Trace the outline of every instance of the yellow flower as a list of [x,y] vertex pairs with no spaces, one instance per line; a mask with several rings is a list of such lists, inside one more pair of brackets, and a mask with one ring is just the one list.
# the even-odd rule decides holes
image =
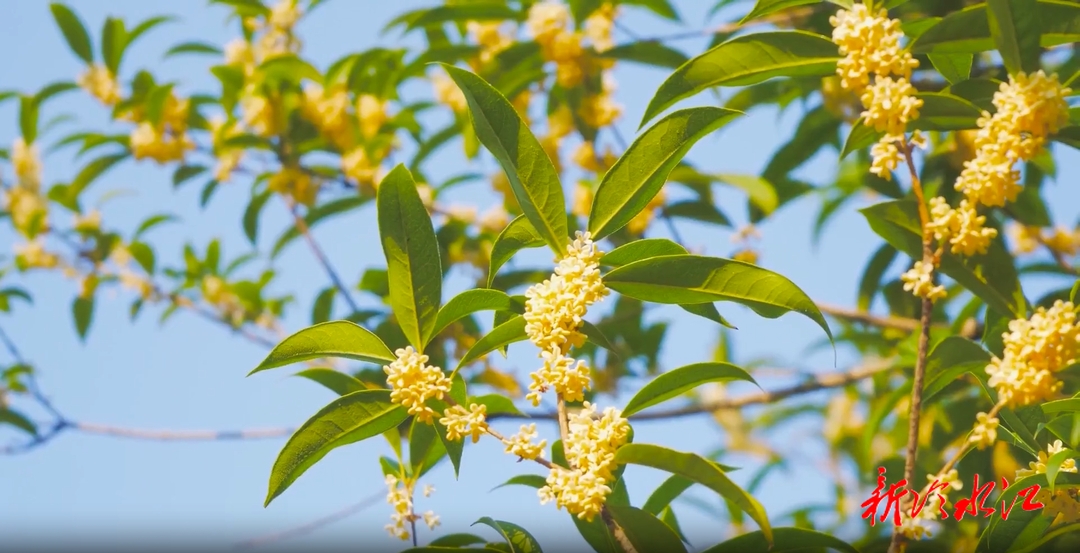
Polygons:
[[834,28],[831,39],[838,45],[840,54],[844,56],[837,64],[837,73],[841,79],[841,86],[849,90],[860,91],[870,85],[871,74],[880,77],[895,75],[910,79],[911,71],[919,65],[911,54],[901,48],[900,41],[904,34],[900,31],[900,20],[888,18],[887,10],[883,8],[873,15],[866,4],[856,4],[849,10],[840,10],[830,18],[830,23]]
[[274,104],[267,98],[261,95],[250,92],[242,96],[239,103],[244,126],[250,128],[255,134],[266,137],[276,134],[278,129],[276,112]]
[[900,279],[904,282],[903,289],[912,293],[916,296],[922,298],[929,298],[932,302],[944,298],[947,294],[943,285],[934,286],[933,281],[934,265],[921,261],[915,261],[913,268],[902,275]]
[[506,439],[504,443],[506,446],[506,453],[514,455],[524,459],[533,460],[542,457],[547,441],[543,440],[537,443],[533,441],[538,437],[535,422],[528,425],[522,425],[518,433]]
[[985,227],[986,217],[978,215],[975,204],[966,199],[962,200],[959,207],[955,209],[951,208],[943,197],[935,197],[930,202],[930,208],[931,221],[928,227],[938,241],[948,240],[951,245],[951,253],[969,256],[985,253],[990,245],[991,240],[997,236],[997,230]]
[[557,508],[565,508],[568,512],[582,520],[591,521],[599,514],[611,488],[608,484],[613,481],[614,458],[616,450],[624,444],[629,437],[630,425],[616,408],[607,408],[600,418],[594,418],[596,407],[585,401],[582,411],[569,417],[568,423],[569,431],[565,445],[566,460],[572,468],[567,469],[554,465],[546,480],[546,485],[537,491],[542,504],[555,500]]
[[358,146],[341,157],[341,169],[345,176],[361,185],[373,188],[377,185],[379,173],[381,168],[378,163],[373,163],[363,146]]
[[14,141],[10,155],[13,167],[20,186],[27,190],[35,193],[39,191],[42,178],[42,165],[38,149],[35,144],[28,144],[21,136]]
[[480,47],[480,63],[486,63],[492,60],[496,55],[505,50],[514,43],[513,36],[501,33],[502,22],[496,21],[481,22],[477,21],[466,21],[466,27],[467,31]]
[[509,224],[509,216],[504,207],[501,205],[496,204],[480,215],[478,223],[483,231],[494,233],[499,233]]
[[568,27],[570,23],[570,13],[568,7],[560,2],[550,1],[542,1],[532,5],[528,13],[528,17],[525,24],[527,32],[536,42],[542,45],[550,43],[554,36]]
[[1012,222],[1009,228],[1009,232],[1015,245],[1016,253],[1021,254],[1025,254],[1033,252],[1038,248],[1041,231],[1038,227],[1023,225],[1019,223]]
[[1080,245],[1080,232],[1075,231],[1070,232],[1063,228],[1055,228],[1054,231],[1043,239],[1048,247],[1056,252],[1069,256],[1075,255]]
[[1003,334],[1004,350],[1002,358],[993,357],[986,370],[989,386],[996,388],[999,398],[1010,407],[1024,406],[1054,398],[1063,386],[1063,382],[1055,378],[1054,373],[1076,362],[1080,354],[1080,327],[1076,321],[1076,308],[1072,303],[1058,300],[1050,309],[1038,307],[1030,319],[1017,319],[1009,323],[1009,331]]
[[78,214],[74,217],[73,227],[76,231],[83,232],[95,232],[100,229],[101,219],[101,213],[97,210],[93,210],[84,215]]
[[588,217],[591,209],[593,198],[593,191],[589,184],[580,180],[575,187],[574,196],[571,211],[575,216],[582,217]]
[[751,264],[757,264],[759,257],[758,253],[752,249],[743,249],[733,254],[731,259]]
[[575,125],[573,113],[567,105],[563,104],[547,117],[547,136],[555,140],[564,138],[575,130]]
[[182,160],[187,150],[194,149],[195,143],[185,134],[174,135],[148,122],[142,122],[132,132],[129,139],[133,158],[138,159],[150,158],[161,164]]
[[[556,351],[550,350],[545,350],[540,353],[543,360],[542,368],[529,374],[532,381],[529,386],[530,393],[525,396],[535,406],[539,405],[542,394],[551,387],[567,401],[571,402],[584,400],[584,391],[591,389],[591,372],[588,366],[582,361],[577,361]],[[572,344],[580,346],[584,339],[584,335],[575,334]]]
[[423,520],[430,530],[434,530],[438,526],[441,524],[438,516],[434,512],[429,510],[423,514]]
[[35,239],[26,244],[21,245],[15,244],[14,251],[17,264],[21,270],[26,270],[38,268],[45,269],[51,269],[56,267],[59,263],[59,259],[55,254],[45,251],[43,243],[39,239]]
[[357,99],[356,110],[360,124],[361,134],[366,138],[374,137],[382,127],[389,120],[388,113],[388,102],[382,100],[375,96],[368,94],[360,94]]
[[889,135],[896,136],[905,134],[907,123],[918,118],[918,110],[923,104],[922,100],[915,96],[916,90],[906,79],[900,78],[895,80],[890,77],[880,77],[861,95],[861,100],[866,110],[861,114],[866,125]]
[[487,432],[488,426],[486,419],[486,406],[474,403],[467,409],[460,405],[454,405],[447,409],[439,422],[446,427],[448,440],[454,441],[462,439],[465,435],[470,435],[473,443],[477,443],[481,435]]
[[319,190],[319,183],[308,173],[297,167],[285,167],[268,179],[268,188],[272,191],[286,196],[290,196],[296,201],[305,205],[313,205]]
[[[1020,469],[1016,471],[1016,478],[1022,478],[1037,474],[1045,474],[1047,469],[1046,464],[1049,460],[1049,458],[1065,449],[1061,440],[1055,440],[1055,442],[1048,445],[1047,450],[1038,452],[1038,460],[1029,463],[1029,469]],[[1059,468],[1059,472],[1077,473],[1078,471],[1075,460],[1070,458],[1063,461]]]
[[987,413],[981,412],[977,414],[977,422],[973,429],[968,441],[981,450],[993,445],[996,441],[997,435],[997,429],[999,425],[999,420],[995,417],[990,417]]
[[106,106],[115,106],[121,99],[120,86],[115,77],[109,69],[103,65],[93,64],[83,73],[77,77],[77,85]]
[[298,5],[297,0],[281,0],[271,8],[268,21],[271,26],[282,31],[291,31],[302,15],[302,12]]
[[886,134],[871,148],[872,164],[871,162],[870,172],[886,180],[891,180],[893,171],[903,162],[905,156],[901,153],[897,144],[903,141],[903,135]]
[[385,482],[388,487],[387,503],[393,506],[394,512],[391,516],[392,523],[385,527],[392,537],[396,537],[406,542],[411,536],[405,524],[415,520],[413,512],[412,490],[410,482],[403,482],[393,475],[385,475]]
[[580,343],[584,338],[577,330],[581,325],[588,306],[606,296],[608,291],[602,282],[599,270],[599,259],[602,253],[597,250],[588,233],[577,232],[577,236],[568,249],[568,253],[559,261],[551,278],[531,287],[525,294],[527,298],[525,314],[526,330],[531,340],[543,351],[552,351],[565,354],[573,343]]
[[225,183],[229,181],[233,173],[239,165],[244,153],[243,150],[236,149],[217,153],[217,161],[214,171],[214,178],[221,183]]
[[[327,140],[339,148],[345,150],[351,147],[353,139],[348,112],[350,101],[347,91],[344,86],[337,86],[325,92],[322,87],[317,85],[311,85],[304,90],[303,101],[301,105],[301,112],[306,119],[316,126]],[[375,129],[382,125],[380,121]]]
[[440,368],[427,365],[428,356],[417,353],[411,346],[394,352],[398,359],[383,368],[388,377],[387,381],[391,389],[391,400],[408,408],[408,412],[421,422],[430,423],[436,412],[424,403],[430,399],[441,399],[449,392],[451,383]]
[[586,124],[597,129],[606,127],[616,122],[622,113],[622,106],[615,102],[613,96],[615,89],[615,84],[609,73],[604,73],[602,93],[585,97],[579,110],[579,115]]
[[250,44],[242,38],[237,38],[226,44],[224,50],[224,59],[225,65],[236,66],[242,68],[246,74],[250,74],[254,71],[256,63],[254,52]]
[[665,190],[662,188],[648,203],[644,209],[640,212],[628,223],[626,228],[631,234],[638,235],[644,232],[652,221],[655,215],[656,210],[660,209],[664,206],[666,199]]
[[9,213],[14,228],[26,236],[30,236],[47,227],[48,203],[39,193],[27,189],[20,185],[13,187],[7,191],[0,190],[0,197],[3,201],[4,209]]
[[614,23],[617,13],[617,9],[611,2],[606,2],[587,18],[584,24],[584,30],[585,34],[590,40],[595,50],[601,53],[611,49],[614,45],[612,37],[612,31],[614,27]]

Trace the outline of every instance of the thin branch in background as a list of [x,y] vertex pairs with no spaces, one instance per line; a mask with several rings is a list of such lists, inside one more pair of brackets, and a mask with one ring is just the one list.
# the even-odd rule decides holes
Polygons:
[[920,328],[920,321],[908,318],[891,316],[879,316],[863,311],[821,303],[815,304],[822,313],[838,318],[861,323],[876,327],[896,329],[912,332]]
[[353,312],[360,312],[360,308],[351,295],[350,291],[331,264],[328,258],[315,240],[305,220],[299,213],[296,205],[290,202],[288,207],[293,216],[296,228],[305,239],[312,251],[337,290],[339,291],[346,301]]
[[302,525],[282,531],[265,535],[235,543],[232,548],[236,550],[244,550],[294,538],[306,535],[331,524],[356,514],[378,503],[385,497],[385,493],[380,491],[359,502],[323,517]]
[[1039,233],[1036,233],[1036,239],[1051,255],[1058,266],[1063,270],[1073,275],[1080,275],[1080,271],[1072,265],[1062,252],[1051,246],[1042,235],[1040,231]]

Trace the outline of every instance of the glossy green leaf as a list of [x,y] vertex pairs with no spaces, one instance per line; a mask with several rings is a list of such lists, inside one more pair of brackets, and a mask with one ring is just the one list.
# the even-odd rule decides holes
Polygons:
[[648,238],[629,242],[610,251],[603,255],[599,261],[602,266],[619,267],[639,260],[668,255],[688,254],[687,250],[681,245],[668,239],[656,238]]
[[496,393],[468,398],[467,404],[477,403],[486,407],[486,412],[489,417],[500,414],[508,414],[518,416],[522,415],[521,411],[515,406],[513,400],[503,395]]
[[[972,129],[977,128],[977,120],[981,115],[981,110],[975,105],[961,97],[942,93],[918,93],[916,96],[923,100],[924,104],[920,110],[919,118],[910,125],[912,129],[944,131]],[[867,126],[860,119],[852,127],[841,152],[841,160],[852,152],[872,145],[885,134]]]
[[679,396],[688,391],[706,383],[740,380],[758,384],[745,369],[727,363],[711,362],[704,362],[685,366],[660,374],[640,389],[629,401],[622,411],[624,417],[628,417],[647,408]]
[[742,19],[740,23],[744,23],[756,19],[793,7],[817,3],[821,0],[757,0],[753,9]]
[[536,489],[540,489],[546,485],[546,477],[541,475],[529,474],[524,474],[512,477],[504,483],[494,488],[493,490],[508,486],[520,485],[530,487]]
[[1067,398],[1069,399],[1064,399],[1052,401],[1041,404],[1042,411],[1047,415],[1053,415],[1061,413],[1074,412],[1080,412],[1080,398]]
[[776,188],[773,184],[764,178],[752,175],[734,174],[716,174],[715,177],[718,181],[738,189],[746,193],[751,203],[767,215],[773,212],[779,205],[779,200]]
[[509,295],[502,291],[490,289],[474,289],[465,291],[449,300],[438,312],[432,336],[436,336],[453,323],[467,316],[480,311],[504,311],[521,312],[521,306],[514,301]]
[[[978,53],[993,50],[997,47],[991,33],[988,4],[979,3],[947,15],[913,41],[910,48],[915,53]],[[1080,26],[1076,22],[1080,15],[1080,4],[1063,0],[1038,0],[1036,13],[1039,24],[1039,45],[1046,48],[1080,41]],[[1023,28],[1033,35],[1029,15],[1023,15]],[[1029,42],[1025,47],[1031,47]],[[1024,40],[1031,40],[1030,36]]]
[[1046,460],[1045,467],[1045,473],[1051,495],[1055,492],[1056,484],[1056,478],[1059,473],[1064,462],[1070,459],[1076,459],[1080,454],[1073,450],[1066,448],[1052,455]]
[[858,549],[844,541],[831,535],[804,528],[783,527],[772,529],[773,536],[770,544],[769,536],[759,531],[750,532],[728,540],[704,551],[701,553],[780,553],[810,550],[814,548],[826,548],[851,553],[859,553]]
[[667,507],[680,495],[685,491],[694,485],[693,481],[681,475],[672,475],[661,484],[648,498],[642,508],[645,511],[653,514],[657,516]]
[[308,360],[330,357],[351,359],[379,364],[385,364],[395,361],[396,357],[378,336],[364,328],[347,321],[331,321],[306,328],[290,336],[276,346],[270,353],[249,375],[262,371]]
[[690,59],[681,52],[656,41],[638,41],[620,45],[600,53],[601,57],[623,61],[638,63],[670,69],[676,69]]
[[93,47],[88,33],[85,26],[80,19],[72,10],[62,3],[50,3],[50,10],[69,47],[77,56],[88,64],[93,63],[94,59]]
[[923,401],[927,402],[967,372],[976,373],[984,370],[990,361],[990,354],[977,343],[958,336],[951,336],[946,338],[933,347],[927,358],[923,391]]
[[974,58],[973,54],[929,54],[928,57],[935,69],[951,84],[964,81],[969,78]]
[[628,539],[638,553],[651,553],[688,552],[678,534],[654,515],[644,510],[629,506],[608,505],[608,509],[616,523],[622,528]]
[[208,43],[192,41],[178,44],[167,50],[164,56],[166,58],[182,54],[202,54],[218,56],[222,55],[222,51],[218,46]]
[[[1008,553],[1025,549],[1028,544],[1021,541],[1021,537],[1029,524],[1035,519],[1043,518],[1041,510],[1025,511],[1021,508],[1023,500],[1018,494],[1035,484],[1043,488],[1048,487],[1047,474],[1036,474],[1011,482],[1007,489],[1000,493],[996,503],[1013,507],[1007,521],[1000,516],[993,516],[980,537],[976,551],[988,553]],[[1070,488],[1080,487],[1080,475],[1072,473],[1058,474],[1056,481],[1060,485],[1066,485]]]
[[740,36],[719,45],[692,59],[676,70],[661,86],[650,102],[640,126],[681,100],[716,86],[746,86],[777,77],[825,76],[833,73],[840,58],[836,45],[827,37],[803,31],[775,31]]
[[390,401],[390,390],[366,390],[348,394],[337,399],[323,408],[301,426],[288,441],[279,454],[272,469],[265,506],[287,489],[296,479],[333,449],[379,435],[399,425],[407,416],[407,409]]
[[[946,251],[942,258],[940,267],[942,272],[955,280],[984,301],[992,308],[1017,318],[1026,318],[1026,303],[1011,255],[1005,249],[1000,240],[991,241],[988,252],[982,255],[960,258]],[[872,229],[900,251],[915,259],[921,258],[921,235],[916,204],[909,200],[897,200],[877,204],[860,210],[867,219]]]
[[81,340],[85,340],[87,334],[93,317],[95,303],[93,295],[89,298],[79,297],[75,299],[72,305],[72,312],[77,333]]
[[376,200],[379,230],[386,259],[390,286],[389,300],[401,330],[418,351],[423,351],[432,334],[441,301],[442,277],[440,250],[431,220],[420,196],[412,176],[403,165],[398,165],[379,184]]
[[526,324],[523,316],[517,315],[492,329],[492,331],[477,341],[461,359],[455,372],[464,366],[506,345],[527,339],[525,328]]
[[486,542],[483,538],[472,534],[462,533],[456,533],[438,537],[430,542],[430,546],[461,547]]
[[482,517],[472,525],[483,524],[496,530],[505,540],[510,549],[511,553],[542,553],[539,543],[530,533],[520,526],[509,522],[495,520],[489,517]]
[[589,228],[594,240],[599,240],[613,233],[626,225],[659,193],[671,172],[698,140],[724,125],[740,113],[722,108],[700,107],[677,111],[669,115],[642,133],[604,176],[595,193],[589,217]]
[[294,376],[306,378],[322,385],[340,396],[355,392],[362,391],[367,389],[363,382],[348,374],[329,368],[312,368],[298,372]]
[[509,101],[497,90],[477,75],[467,71],[443,64],[444,68],[459,87],[468,101],[472,121],[480,142],[495,156],[506,174],[518,203],[524,214],[548,245],[559,255],[565,252],[568,241],[567,221],[564,195],[557,171],[541,145]]
[[667,304],[688,304],[721,301],[735,302],[748,306],[760,315],[769,318],[776,318],[789,311],[800,313],[817,323],[832,340],[832,335],[827,322],[814,302],[800,289],[786,277],[750,264],[732,260],[692,255],[671,255],[642,260],[616,269],[605,275],[604,280],[608,287],[622,294],[644,301]]
[[682,476],[711,489],[749,515],[759,526],[766,542],[771,545],[773,541],[773,533],[764,508],[758,501],[728,478],[720,466],[696,454],[680,452],[650,444],[628,444],[621,447],[616,453],[615,462],[619,464],[635,464],[654,468]]
[[522,215],[512,220],[496,239],[492,246],[489,262],[489,267],[486,287],[490,288],[499,269],[519,251],[523,249],[541,247],[546,243],[526,216]]
[[1039,69],[1041,25],[1039,15],[1039,3],[1035,0],[987,0],[987,20],[991,36],[1006,68],[1011,75],[1023,72],[1033,72]]
[[689,313],[702,317],[726,327],[735,330],[739,329],[723,317],[713,303],[701,303],[699,304],[681,304],[680,308]]

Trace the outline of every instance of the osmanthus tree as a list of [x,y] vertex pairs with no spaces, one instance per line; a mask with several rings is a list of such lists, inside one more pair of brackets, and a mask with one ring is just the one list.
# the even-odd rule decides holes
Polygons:
[[[3,184],[7,220],[22,238],[4,275],[60,270],[80,282],[71,310],[80,336],[88,332],[100,288],[118,285],[134,290],[133,317],[149,302],[196,312],[272,349],[251,373],[312,362],[301,374],[341,395],[296,429],[272,465],[267,504],[333,449],[372,438],[389,442],[380,464],[393,510],[390,533],[417,547],[418,526],[438,527],[438,516],[413,509],[426,474],[442,462],[459,470],[466,441],[496,440],[505,446],[506,460],[537,464],[509,482],[569,513],[584,539],[599,553],[689,551],[671,502],[695,484],[722,496],[734,521],[757,525],[706,551],[1033,551],[1041,547],[1075,548],[1080,521],[1078,457],[1080,420],[1076,365],[1080,351],[1075,258],[1080,234],[1054,226],[1040,185],[1056,172],[1052,146],[1080,148],[1080,114],[1068,104],[1079,67],[1080,3],[1066,0],[880,0],[872,1],[757,0],[744,18],[712,31],[713,46],[689,56],[657,39],[615,40],[619,14],[628,9],[678,20],[669,0],[458,0],[403,14],[387,27],[421,35],[425,48],[350,52],[322,70],[305,61],[295,24],[321,1],[213,0],[234,10],[239,37],[223,47],[199,42],[180,43],[167,54],[216,56],[220,89],[183,97],[148,71],[122,72],[123,53],[167,17],[132,26],[110,17],[95,42],[77,14],[58,2],[50,7],[63,36],[87,68],[75,83],[57,83],[34,93],[3,92],[0,99],[18,101],[20,138],[3,154],[15,176]],[[691,411],[712,412],[729,434],[728,451],[761,451],[747,431],[773,428],[809,410],[826,415],[823,436],[837,461],[858,466],[863,482],[873,486],[880,467],[915,492],[895,502],[861,506],[876,520],[858,540],[842,541],[807,508],[781,519],[753,496],[757,483],[780,462],[766,463],[743,490],[715,458],[633,440],[633,421]],[[888,199],[860,211],[882,242],[865,267],[853,311],[818,305],[786,277],[757,266],[752,248],[723,259],[693,254],[675,240],[644,237],[655,220],[685,219],[731,225],[711,194],[716,182],[745,190],[751,221],[759,224],[781,206],[813,193],[826,197],[814,232],[856,195],[869,190]],[[109,231],[80,198],[107,169],[133,157],[175,167],[173,185],[202,181],[204,204],[230,179],[251,183],[251,202],[239,219],[254,244],[262,207],[283,200],[295,217],[267,252],[224,261],[218,242],[184,248],[180,265],[162,267],[148,232],[169,217],[152,215],[129,237]],[[834,347],[850,347],[869,361],[852,371],[744,400],[701,397],[701,386],[756,378],[723,355],[662,372],[656,362],[666,327],[641,317],[649,304],[674,304],[732,336],[716,302],[737,302],[770,319],[794,312],[818,324]],[[682,159],[697,141],[751,110],[798,101],[810,107],[759,177],[733,176],[694,167]],[[42,186],[39,106],[79,87],[111,111],[115,129],[67,135],[57,143],[96,156],[67,182]],[[386,300],[382,309],[361,309],[310,233],[310,226],[354,209],[375,215],[386,267],[365,272],[358,289]],[[293,299],[264,294],[276,273],[240,277],[249,262],[269,259],[302,236],[326,269],[330,283],[310,307],[313,325],[289,335],[278,321]],[[460,138],[467,159],[491,155],[503,170],[490,181],[505,205],[482,215],[441,204],[441,193],[477,175],[465,174],[434,184],[423,171],[426,157]],[[611,70],[618,63],[650,64],[670,70],[642,115],[639,133],[627,145],[611,125],[620,117]],[[18,412],[19,402],[43,401],[30,366],[18,359],[4,370],[0,422],[20,428],[38,445],[65,429],[65,420],[41,427]],[[419,551],[541,551],[525,523],[483,518],[501,539],[436,531]],[[545,397],[558,406],[551,414],[521,408],[522,384],[490,362],[514,342],[536,345],[524,401],[535,409]],[[672,474],[642,505],[631,505],[623,470],[632,463]],[[791,175],[808,159],[831,148],[839,168],[835,182],[817,187]],[[534,421],[508,437],[488,425],[493,419],[523,418],[556,417],[558,434],[541,435]],[[446,298],[443,279],[458,264],[484,270],[473,288]],[[1006,482],[994,498],[961,499],[955,491],[977,474]],[[722,106],[669,107],[718,86],[739,88]],[[550,248],[554,266],[519,270],[508,262],[527,248]],[[404,103],[397,91],[418,78],[432,81],[435,101]],[[1044,506],[987,519],[979,509],[1019,497]],[[1053,275],[1056,289],[1040,299],[1027,296],[1020,282],[1032,274]],[[830,387],[843,389],[826,407],[790,403],[799,393]],[[651,377],[627,403],[613,404],[615,387],[630,374]],[[448,109],[454,118],[443,127],[425,126],[423,112]],[[743,419],[738,408],[754,403],[776,404],[757,420]],[[0,309],[29,296],[21,287],[0,289]],[[911,268],[896,280],[886,276],[896,257],[910,258]],[[841,521],[857,516],[840,491],[835,509]],[[409,159],[391,164],[403,141],[414,142]],[[589,178],[564,183],[568,161]],[[679,187],[692,199],[668,202],[666,187]],[[1001,234],[1007,224],[1018,230],[1011,253]],[[74,225],[63,227],[57,211],[76,213]],[[868,313],[879,295],[889,314]],[[686,404],[666,412],[652,408],[674,400]]]

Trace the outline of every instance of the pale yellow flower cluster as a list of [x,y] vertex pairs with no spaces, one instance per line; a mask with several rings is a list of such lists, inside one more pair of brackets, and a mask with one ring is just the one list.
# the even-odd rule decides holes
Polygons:
[[628,222],[627,227],[628,232],[635,235],[639,235],[645,231],[655,216],[657,210],[662,208],[665,205],[666,197],[663,187],[649,202],[644,209]]
[[106,67],[100,64],[91,64],[86,71],[78,76],[76,80],[77,85],[106,106],[114,106],[122,100],[120,86],[115,75]]
[[920,260],[915,262],[913,268],[901,275],[901,280],[903,283],[903,289],[921,298],[928,298],[933,302],[946,297],[947,293],[943,285],[934,285],[933,281],[934,271],[934,266],[930,263],[926,263]]
[[156,125],[144,119],[145,114],[140,111],[131,113],[129,118],[138,124],[129,137],[132,154],[135,159],[149,158],[161,164],[182,160],[188,150],[194,149],[195,144],[187,133],[190,100],[186,99],[182,100],[171,94],[165,104],[161,121]]
[[[409,540],[411,536],[407,526],[422,518],[427,526],[432,530],[440,524],[439,517],[432,511],[425,512],[421,517],[413,512],[413,496],[412,482],[399,480],[396,476],[389,474],[384,477],[388,488],[387,503],[394,507],[394,512],[391,516],[392,524],[387,524],[385,528],[391,536],[405,541]],[[433,488],[427,486],[424,491],[425,498],[429,496]]]
[[934,535],[926,525],[926,523],[941,520],[942,508],[948,505],[948,492],[961,490],[963,486],[955,468],[943,475],[927,475],[928,485],[933,486],[936,479],[937,484],[931,492],[929,487],[922,493],[933,495],[926,498],[922,508],[915,517],[910,517],[910,508],[901,508],[901,526],[896,530],[910,539],[920,539]]
[[378,184],[387,172],[382,165],[372,160],[364,146],[358,146],[341,156],[341,169],[346,178],[353,180],[359,185],[372,190],[376,189]]
[[482,65],[488,63],[500,53],[514,44],[514,33],[503,33],[504,22],[494,21],[466,21],[466,30],[480,48],[479,60]]
[[435,411],[424,403],[430,399],[443,399],[444,395],[449,393],[451,382],[439,367],[427,365],[429,357],[418,353],[411,346],[395,351],[397,359],[383,368],[388,377],[387,382],[391,389],[391,400],[406,407],[410,415],[414,415],[418,421],[430,424],[436,415]]
[[998,418],[991,417],[988,413],[980,412],[976,415],[977,421],[967,442],[974,445],[979,449],[982,450],[993,445],[996,441],[997,437],[997,429],[1000,422]]
[[584,34],[573,29],[570,12],[567,6],[561,2],[547,1],[535,3],[530,9],[526,25],[527,32],[540,46],[542,54],[546,60],[555,63],[556,83],[565,88],[573,88],[581,83],[591,65],[596,65],[601,68],[608,68],[612,65],[611,60],[598,59],[594,60],[587,56],[583,39],[589,38],[593,48],[598,52],[606,51],[612,47],[611,31],[617,14],[614,6],[607,2],[587,19]]
[[[1068,107],[1065,98],[1071,90],[1060,85],[1056,75],[1048,76],[1040,71],[1029,76],[1020,72],[1002,85],[993,97],[996,113],[984,112],[977,122],[979,128],[974,137],[974,158],[964,162],[964,169],[953,187],[966,197],[956,209],[950,208],[942,197],[933,199],[935,236],[939,240],[949,239],[952,252],[968,256],[984,253],[997,233],[995,229],[985,228],[985,217],[977,215],[977,206],[1000,207],[1015,200],[1021,190],[1019,171],[1014,168],[1017,162],[1031,160],[1042,151],[1049,137],[1068,121]],[[1060,244],[1068,249],[1073,240],[1067,240]],[[1024,241],[1021,248],[1032,246]]]
[[1023,254],[1034,252],[1042,242],[1050,249],[1065,256],[1073,256],[1080,252],[1080,225],[1071,231],[1061,227],[1044,230],[1038,227],[1024,225],[1017,223],[1012,223],[1009,228],[1010,235],[1012,239],[1016,253]]
[[[578,166],[587,171],[599,174],[606,172],[615,162],[618,158],[609,145],[605,150],[602,157],[596,152],[594,143],[590,141],[583,141],[572,155],[572,159]],[[584,211],[587,215],[588,210]]]
[[535,422],[528,425],[522,425],[518,433],[510,437],[503,442],[506,447],[505,452],[519,457],[525,459],[534,460],[543,456],[543,452],[546,446],[548,440],[541,440],[538,442],[534,442],[538,437]]
[[240,133],[236,122],[231,119],[227,121],[219,116],[215,116],[209,121],[213,148],[217,160],[214,170],[214,178],[219,182],[224,183],[229,181],[243,158],[244,151],[240,148],[225,148],[222,143],[226,140]]
[[95,209],[85,214],[75,214],[73,222],[73,229],[78,232],[91,233],[98,231],[101,225],[101,212]]
[[281,195],[291,197],[297,202],[309,206],[314,204],[318,193],[320,184],[312,175],[297,167],[285,167],[268,179],[268,189]]
[[7,190],[0,188],[0,202],[11,217],[14,228],[26,236],[31,236],[35,231],[47,227],[48,201],[40,194],[40,186],[42,178],[42,165],[37,146],[33,144],[28,144],[20,137],[14,141],[10,156],[16,178],[16,184]]
[[301,114],[309,121],[333,144],[341,150],[346,150],[353,145],[354,141],[349,113],[349,109],[351,104],[347,89],[342,85],[336,86],[329,90],[325,90],[319,85],[313,84],[305,88],[301,105]]
[[988,384],[996,389],[1000,400],[1010,407],[1026,406],[1055,397],[1064,384],[1055,378],[1054,374],[1077,361],[1080,356],[1080,327],[1077,323],[1076,307],[1072,303],[1059,300],[1049,309],[1038,307],[1029,320],[1017,319],[1009,323],[1009,331],[1003,334],[1004,352],[1001,359],[994,357],[986,368],[986,372],[989,376]]
[[444,416],[438,421],[447,428],[447,439],[453,441],[460,440],[467,435],[471,436],[472,442],[477,443],[482,435],[488,431],[488,425],[486,421],[486,406],[474,403],[467,409],[460,405],[454,405],[444,411]]
[[608,407],[599,418],[594,418],[596,407],[585,401],[582,411],[569,417],[568,423],[569,431],[565,446],[566,459],[571,468],[553,467],[546,480],[546,485],[538,491],[542,504],[555,500],[557,508],[563,508],[580,519],[591,521],[599,514],[611,489],[609,485],[615,479],[613,474],[615,451],[627,441],[630,428],[627,421],[617,409]]
[[899,44],[903,36],[899,20],[889,18],[884,7],[873,14],[866,4],[854,4],[850,10],[840,10],[829,19],[833,27],[832,39],[843,56],[836,66],[842,88],[858,94],[865,110],[862,115],[866,125],[885,134],[871,150],[873,160],[871,172],[885,179],[891,179],[891,174],[905,154],[896,144],[905,144],[906,125],[917,118],[923,101],[915,96],[917,92],[910,82],[912,70],[918,66],[918,61]]
[[613,100],[616,89],[616,83],[611,73],[604,73],[602,77],[602,89],[600,93],[584,97],[579,111],[579,115],[587,126],[599,129],[612,125],[618,120],[622,113],[623,107]]
[[591,384],[590,369],[582,362],[576,362],[567,356],[570,347],[583,345],[585,336],[579,332],[588,307],[608,294],[599,274],[599,259],[602,254],[597,249],[589,233],[579,231],[564,257],[558,261],[553,275],[548,279],[526,290],[526,307],[524,315],[527,333],[531,341],[540,348],[543,366],[531,375],[530,393],[526,396],[535,406],[539,405],[542,393],[552,386],[565,401],[580,401]]
[[[1022,478],[1033,475],[1046,473],[1046,464],[1049,460],[1049,458],[1065,449],[1062,440],[1055,440],[1055,442],[1047,446],[1047,452],[1039,451],[1037,461],[1029,462],[1029,469],[1020,469],[1016,471],[1016,478]],[[1078,468],[1074,459],[1065,459],[1059,467],[1059,472],[1078,473]]]
[[231,322],[235,326],[240,326],[244,321],[246,313],[238,295],[232,291],[224,280],[217,276],[207,274],[201,282],[201,289],[204,300],[219,312],[224,320]]
[[436,101],[449,107],[456,113],[464,113],[468,108],[467,100],[464,94],[452,79],[442,72],[435,72],[430,77],[433,87]]
[[21,270],[37,269],[51,269],[56,267],[59,263],[59,259],[55,254],[46,251],[40,237],[25,244],[15,244],[14,249],[17,264]]

